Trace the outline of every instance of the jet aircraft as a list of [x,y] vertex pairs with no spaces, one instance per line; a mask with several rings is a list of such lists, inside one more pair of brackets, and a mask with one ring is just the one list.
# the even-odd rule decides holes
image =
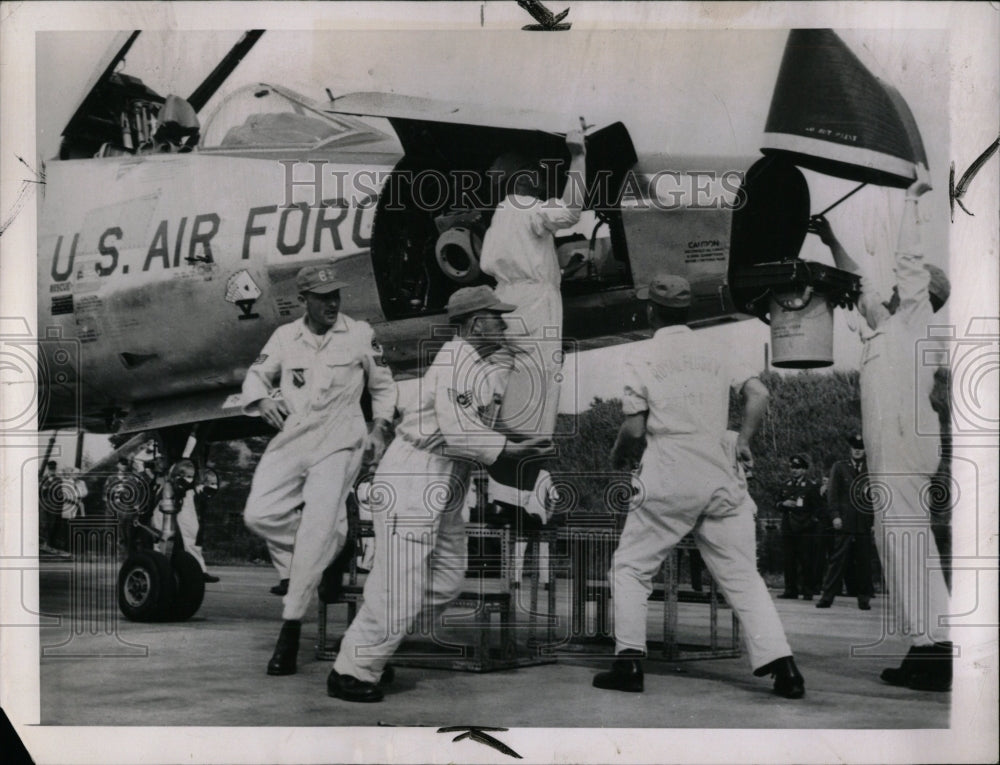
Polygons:
[[[539,158],[548,193],[557,196],[567,181],[565,135],[571,116],[382,93],[352,93],[317,102],[279,84],[251,83],[232,92],[207,115],[203,108],[264,32],[248,31],[197,88],[185,97],[158,94],[120,66],[138,31],[108,60],[62,134],[59,156],[47,162],[38,237],[39,415],[41,427],[116,434],[158,433],[170,458],[177,459],[195,424],[203,443],[265,433],[264,424],[242,415],[239,389],[247,369],[276,327],[299,316],[294,276],[305,265],[334,262],[343,280],[343,310],[372,324],[396,373],[417,375],[440,345],[446,300],[457,287],[489,281],[477,266],[481,243],[504,178],[495,161],[509,151]],[[790,34],[758,156],[683,159],[656,147],[637,152],[625,121],[584,126],[587,149],[586,206],[582,225],[557,240],[563,278],[564,332],[569,350],[637,340],[643,327],[635,290],[662,268],[685,276],[693,287],[692,327],[752,318],[770,321],[777,308],[799,310],[820,295],[832,305],[849,306],[859,293],[856,276],[798,258],[810,216],[809,191],[800,166],[864,183],[904,187],[925,155],[910,111],[895,89],[873,77],[831,30],[794,30]],[[807,357],[784,359],[786,366],[807,367],[829,363]]]

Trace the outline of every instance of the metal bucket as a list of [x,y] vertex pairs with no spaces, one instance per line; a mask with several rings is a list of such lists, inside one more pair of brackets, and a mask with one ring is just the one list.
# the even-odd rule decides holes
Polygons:
[[824,295],[816,293],[803,295],[793,293],[774,295],[771,300],[770,312],[771,339],[773,351],[773,362],[774,367],[805,369],[831,366],[833,362],[833,308]]

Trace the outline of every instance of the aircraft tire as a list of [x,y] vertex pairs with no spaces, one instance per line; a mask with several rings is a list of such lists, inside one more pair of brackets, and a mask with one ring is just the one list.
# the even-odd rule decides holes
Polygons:
[[177,592],[169,615],[170,620],[181,621],[187,620],[197,612],[203,601],[205,590],[205,584],[202,570],[196,559],[188,552],[181,550],[174,553],[171,561],[173,574],[177,583]]
[[130,554],[120,569],[118,577],[118,599],[119,607],[124,616],[132,621],[145,622],[162,620],[172,607],[176,593],[177,584],[168,559],[160,553],[153,551],[140,550]]

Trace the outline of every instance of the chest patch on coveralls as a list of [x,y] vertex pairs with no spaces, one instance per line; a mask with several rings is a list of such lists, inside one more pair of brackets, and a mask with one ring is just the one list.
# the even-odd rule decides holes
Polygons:
[[296,388],[302,388],[305,384],[305,376],[304,378],[305,369],[299,368],[297,369],[292,369],[292,381]]

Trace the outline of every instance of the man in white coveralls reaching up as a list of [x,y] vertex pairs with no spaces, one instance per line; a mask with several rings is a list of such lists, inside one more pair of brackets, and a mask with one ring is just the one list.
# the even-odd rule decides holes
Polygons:
[[[951,688],[953,647],[942,617],[949,613],[949,594],[940,564],[932,560],[940,557],[931,526],[932,481],[940,459],[939,419],[930,402],[936,365],[927,363],[927,350],[944,350],[928,344],[928,327],[951,293],[949,281],[941,269],[924,263],[917,199],[931,189],[926,167],[918,164],[914,183],[907,189],[894,264],[896,284],[888,301],[878,293],[871,279],[863,276],[858,310],[867,323],[860,329],[863,343],[860,382],[863,442],[867,453],[870,482],[887,488],[887,503],[874,511],[875,539],[889,591],[889,615],[895,632],[908,638],[911,646],[899,667],[882,670],[881,679],[888,684],[919,690],[947,691]],[[860,274],[860,266],[847,254],[824,218],[814,218],[810,227],[831,250],[838,268]]]

